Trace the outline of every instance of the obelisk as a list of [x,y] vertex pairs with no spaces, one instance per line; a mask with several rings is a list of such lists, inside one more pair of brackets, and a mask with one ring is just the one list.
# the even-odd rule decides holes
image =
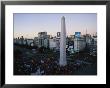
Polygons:
[[64,15],[61,19],[61,29],[60,42],[60,58],[59,62],[60,66],[64,66],[67,65],[66,54],[66,27],[65,22],[65,18]]

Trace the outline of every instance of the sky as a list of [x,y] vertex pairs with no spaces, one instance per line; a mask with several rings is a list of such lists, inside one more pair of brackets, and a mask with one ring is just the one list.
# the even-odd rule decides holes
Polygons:
[[47,34],[54,36],[56,36],[58,31],[59,33],[61,30],[61,17],[63,16],[65,17],[66,29],[67,35],[74,35],[76,31],[77,32],[81,32],[82,36],[84,34],[86,34],[86,29],[87,31],[87,33],[92,35],[96,33],[97,31],[97,14],[95,13],[14,13],[14,38],[20,37],[23,36],[25,38],[33,38],[38,36],[38,32],[47,32]]

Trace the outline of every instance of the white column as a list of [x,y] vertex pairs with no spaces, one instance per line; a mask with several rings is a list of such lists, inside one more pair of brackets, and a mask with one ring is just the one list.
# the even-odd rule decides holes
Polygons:
[[61,29],[60,42],[60,61],[59,62],[60,66],[64,66],[67,65],[66,54],[66,31],[65,22],[65,18],[64,15],[61,19]]

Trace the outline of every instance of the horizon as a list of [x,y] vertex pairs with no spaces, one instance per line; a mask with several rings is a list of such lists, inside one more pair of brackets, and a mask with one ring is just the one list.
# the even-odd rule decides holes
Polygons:
[[[22,35],[17,37],[14,37],[14,39],[19,37],[20,38],[23,36],[23,38],[28,39],[34,39],[36,37],[38,37],[38,33],[37,36],[33,36],[32,38],[31,37],[27,38],[29,37],[25,37]],[[57,32],[55,36],[51,35],[49,36],[53,37],[57,37]],[[92,35],[88,33],[86,33],[92,36],[96,35],[96,33],[92,34]],[[66,35],[66,37],[70,37],[71,35]],[[83,36],[87,34],[81,34]],[[75,36],[75,32],[73,35],[74,36]],[[46,31],[45,30],[45,32],[46,32]],[[48,35],[48,34],[47,33],[47,35]]]

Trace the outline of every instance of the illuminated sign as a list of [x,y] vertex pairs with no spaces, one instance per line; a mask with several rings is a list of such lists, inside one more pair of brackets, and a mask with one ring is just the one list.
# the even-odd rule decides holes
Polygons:
[[81,32],[75,32],[75,37],[80,37],[81,36]]

